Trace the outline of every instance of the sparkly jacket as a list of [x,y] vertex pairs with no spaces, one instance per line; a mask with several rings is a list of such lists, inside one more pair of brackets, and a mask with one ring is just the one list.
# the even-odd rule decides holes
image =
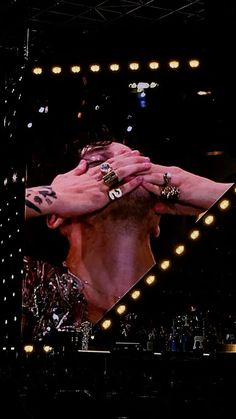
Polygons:
[[87,318],[88,313],[87,308],[87,303],[83,291],[83,285],[79,278],[69,272],[68,268],[64,266],[55,267],[45,262],[32,259],[28,257],[24,257],[22,300],[22,336],[24,341],[38,340],[39,341],[53,335],[58,335],[58,332],[73,332],[80,331],[82,326],[88,323]]

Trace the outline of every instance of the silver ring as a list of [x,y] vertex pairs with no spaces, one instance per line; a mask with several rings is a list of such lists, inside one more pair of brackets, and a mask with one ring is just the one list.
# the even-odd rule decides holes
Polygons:
[[103,175],[107,175],[106,174],[112,171],[112,169],[111,165],[107,162],[103,162],[100,166],[100,170]]
[[116,188],[112,189],[108,191],[108,195],[111,200],[114,200],[118,198],[122,197],[123,194],[120,188]]
[[164,180],[164,186],[167,186],[169,184],[172,177],[172,174],[170,172],[166,172],[163,176]]
[[165,202],[170,202],[174,203],[178,201],[180,196],[180,191],[177,187],[173,186],[170,185],[170,180],[171,182],[172,175],[170,172],[166,172],[163,176],[164,182],[164,184],[162,188],[161,187],[160,197],[160,201]]

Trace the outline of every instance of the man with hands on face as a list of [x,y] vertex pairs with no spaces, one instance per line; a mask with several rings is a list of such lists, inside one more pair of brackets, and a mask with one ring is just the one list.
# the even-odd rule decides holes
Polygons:
[[213,204],[232,184],[215,182],[211,180],[191,173],[177,167],[167,167],[151,163],[149,158],[140,155],[139,151],[133,151],[125,145],[111,140],[105,144],[97,142],[86,146],[82,151],[80,164],[70,172],[57,176],[49,186],[30,188],[26,190],[26,218],[47,215],[47,226],[52,229],[58,229],[68,242],[69,249],[62,267],[54,267],[42,261],[35,261],[25,257],[25,272],[23,284],[23,328],[32,339],[42,340],[52,332],[78,329],[87,321],[94,324],[140,279],[156,264],[150,244],[150,237],[159,235],[160,214],[197,215]]

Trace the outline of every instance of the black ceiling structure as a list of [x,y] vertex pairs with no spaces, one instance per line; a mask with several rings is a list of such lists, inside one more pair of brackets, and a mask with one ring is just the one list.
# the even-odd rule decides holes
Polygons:
[[[191,82],[195,89],[201,87],[213,91],[210,99],[206,98],[205,102],[215,102],[194,109],[195,114],[201,107],[201,123],[209,127],[202,142],[209,142],[209,148],[222,148],[233,157],[236,153],[233,138],[233,112],[230,103],[234,96],[233,70],[230,64],[234,33],[235,7],[232,1],[223,4],[205,0],[188,0],[110,1],[89,1],[85,2],[61,0],[56,1],[22,0],[1,1],[0,10],[0,55],[2,63],[0,74],[5,76],[14,70],[15,65],[27,55],[27,64],[30,69],[35,64],[56,65],[68,65],[80,62],[90,63],[98,61],[107,63],[113,60],[121,61],[158,59],[164,61],[174,58],[185,60],[196,57],[200,58],[202,67],[197,80],[189,80],[182,95],[187,95]],[[203,174],[221,178],[230,175],[233,169],[218,175],[214,167],[207,172],[203,166]],[[192,119],[188,112],[185,119],[178,115],[176,108],[176,122],[182,126]],[[164,147],[167,147],[168,155],[178,152],[178,148],[163,139]],[[177,83],[187,80],[184,73]],[[189,109],[189,103],[186,102],[183,112]],[[171,89],[168,78],[164,86]],[[166,138],[171,138],[171,132],[166,132]],[[210,115],[204,119],[204,112]],[[198,138],[203,134],[199,129]],[[196,170],[194,165],[188,168]],[[224,160],[221,166],[226,166]],[[191,121],[194,125],[197,121]]]
[[[129,29],[130,36],[133,28],[139,28],[139,38],[144,37],[146,31],[154,28],[158,31],[162,31],[166,27],[170,28],[174,26],[184,30],[184,26],[196,28],[199,25],[203,25],[207,18],[206,6],[204,1],[197,0],[193,1],[189,0],[167,1],[154,0],[148,1],[113,1],[109,0],[103,1],[88,1],[86,2],[61,0],[55,1],[51,0],[43,1],[34,0],[32,1],[24,1],[11,0],[1,2],[1,40],[2,46],[6,45],[12,47],[20,44],[19,31],[24,27],[30,26],[32,33],[32,43],[41,39],[47,40],[49,44],[57,39],[61,41],[64,36],[68,40],[73,41],[73,37],[79,48],[82,43],[99,32],[106,31],[119,31],[119,35],[122,39],[122,33],[121,29],[125,30]],[[93,42],[96,42],[96,38],[93,38]]]
[[[148,49],[163,52],[169,47],[173,49],[177,47],[183,49],[187,47],[206,48],[215,46],[219,50],[219,42],[229,44],[231,32],[233,36],[233,23],[235,16],[235,9],[232,0],[226,3],[203,0],[162,0],[130,1],[126,0],[114,1],[110,0],[100,1],[91,1],[45,0],[41,1],[37,0],[6,0],[1,2],[0,11],[1,26],[0,37],[0,49],[22,48],[22,34],[29,28],[30,32],[29,46],[33,59],[40,58],[45,55],[60,55],[69,58],[76,52],[80,54],[105,53],[124,54],[131,45],[133,52],[147,53]],[[143,46],[146,50],[142,51]]]

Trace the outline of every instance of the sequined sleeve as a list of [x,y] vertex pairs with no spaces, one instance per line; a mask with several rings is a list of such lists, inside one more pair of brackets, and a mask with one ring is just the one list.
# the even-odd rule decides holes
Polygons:
[[23,325],[23,335],[33,339],[42,339],[46,336],[56,332],[78,329],[83,321],[87,321],[87,303],[84,296],[82,282],[76,277],[67,271],[69,270],[62,266],[56,267],[44,262],[25,257],[24,260],[24,267],[22,297]]

